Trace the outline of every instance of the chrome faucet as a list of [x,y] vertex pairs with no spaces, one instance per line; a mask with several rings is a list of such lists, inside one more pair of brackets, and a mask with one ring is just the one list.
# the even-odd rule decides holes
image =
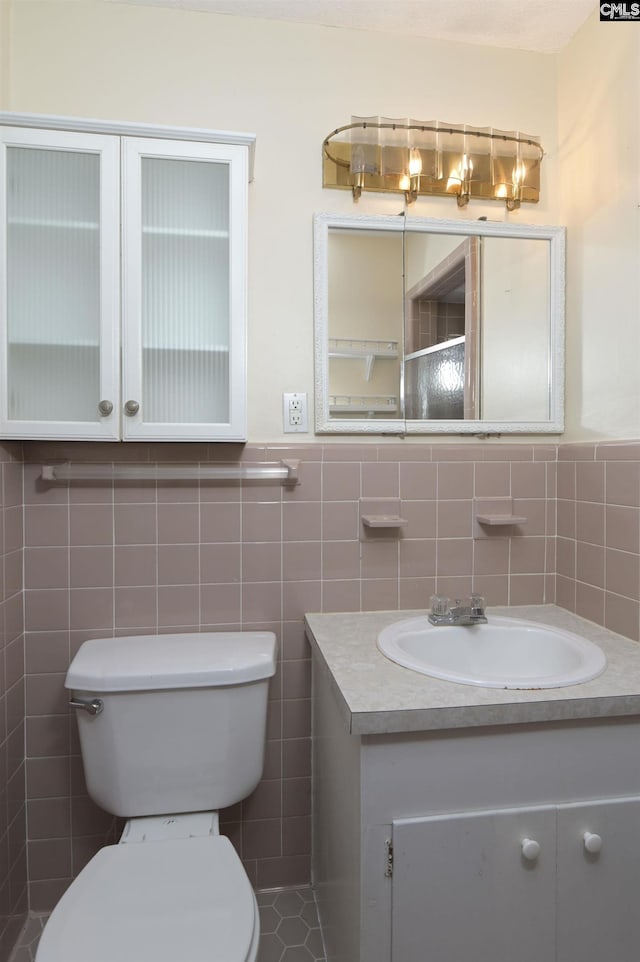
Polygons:
[[429,622],[435,626],[469,626],[488,623],[485,613],[485,600],[481,595],[473,594],[463,604],[461,599],[455,599],[451,606],[448,597],[434,595],[431,599],[431,610],[428,616]]

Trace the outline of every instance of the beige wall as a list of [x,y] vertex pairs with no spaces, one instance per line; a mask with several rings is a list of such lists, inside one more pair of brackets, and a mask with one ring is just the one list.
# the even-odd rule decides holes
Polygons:
[[[251,440],[280,440],[282,391],[313,391],[312,216],[314,212],[398,213],[398,197],[366,194],[355,207],[348,193],[321,188],[321,141],[326,134],[354,114],[414,115],[540,133],[545,149],[542,202],[508,216],[500,206],[473,202],[465,216],[568,225],[566,441],[640,436],[640,383],[636,360],[640,355],[638,253],[640,36],[623,24],[613,30],[594,15],[558,57],[408,38],[389,42],[385,35],[90,0],[13,0],[10,89],[7,50],[9,3],[0,0],[0,101],[5,109],[252,131],[257,134],[256,175],[250,193],[249,431]],[[411,212],[419,215],[464,218],[449,198],[420,199]]]
[[640,35],[623,23],[615,30],[599,22],[597,11],[559,57],[559,132],[560,220],[568,227],[567,300],[567,399],[566,440],[587,440],[603,438],[637,438],[640,434],[640,333],[638,247],[639,162],[640,158],[638,108]]
[[9,34],[11,5],[10,0],[0,0],[0,109],[8,109],[10,100],[10,88],[9,84],[10,78],[10,38]]
[[[321,146],[324,136],[355,113],[439,119],[539,133],[548,155],[543,166],[543,202],[510,216],[514,222],[557,223],[556,58],[517,51],[427,41],[412,37],[387,39],[383,34],[253,20],[188,11],[85,0],[15,0],[12,36],[11,110],[252,131],[257,134],[256,175],[250,193],[249,431],[251,440],[281,439],[281,392],[313,390],[312,214],[318,211],[396,214],[402,207],[397,196],[367,195],[355,207],[349,193],[321,189]],[[463,218],[450,198],[420,199],[412,211],[418,215]],[[506,218],[502,206],[474,202],[466,217]]]

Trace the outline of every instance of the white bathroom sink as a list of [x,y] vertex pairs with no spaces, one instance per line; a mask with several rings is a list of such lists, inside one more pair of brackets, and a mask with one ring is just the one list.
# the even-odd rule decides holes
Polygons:
[[397,622],[382,630],[377,639],[378,648],[389,659],[406,668],[438,678],[458,683],[484,687],[514,689],[545,689],[580,684],[598,676],[606,666],[606,656],[598,646],[584,638],[565,630],[509,617],[489,616],[489,623],[470,626],[432,626],[425,615]]

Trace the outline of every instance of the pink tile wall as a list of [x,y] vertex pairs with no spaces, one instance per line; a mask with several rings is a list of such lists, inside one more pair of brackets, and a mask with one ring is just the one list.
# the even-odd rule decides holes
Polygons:
[[[150,631],[261,628],[273,629],[280,639],[281,661],[271,691],[265,773],[256,793],[223,814],[224,829],[235,843],[253,882],[260,888],[308,881],[310,854],[310,661],[302,624],[303,612],[427,607],[431,593],[466,594],[473,589],[485,593],[489,605],[554,601],[555,527],[555,502],[556,450],[555,445],[390,444],[308,444],[293,448],[249,445],[241,454],[235,446],[26,444],[25,478],[26,752],[30,902],[32,910],[47,910],[113,829],[111,820],[87,799],[73,717],[69,715],[62,685],[68,662],[82,642],[89,637]],[[40,464],[52,458],[112,459],[114,455],[131,460],[179,459],[272,461],[288,455],[302,458],[299,486],[291,490],[272,483],[43,485],[38,479]],[[499,532],[488,540],[472,540],[472,497],[512,495],[518,511],[529,519],[517,538]],[[399,538],[394,532],[360,538],[359,498],[400,498],[401,513],[409,522]]]
[[[168,445],[25,444],[24,493],[18,447],[1,449],[3,658],[0,664],[0,763],[6,773],[0,798],[0,899],[5,956],[26,908],[25,830],[27,834],[30,909],[48,910],[95,850],[114,835],[114,824],[86,796],[76,732],[61,685],[71,657],[86,637],[159,630],[256,627],[274,629],[280,640],[280,663],[270,696],[266,765],[263,779],[254,795],[223,813],[223,823],[258,888],[309,880],[310,761],[309,756],[310,661],[302,626],[303,612],[426,607],[433,591],[454,595],[483,591],[489,605],[556,602],[635,639],[640,639],[640,443],[571,445],[491,443],[410,444],[303,444],[298,446]],[[39,465],[51,459],[109,460],[273,461],[286,456],[301,458],[300,485],[293,490],[270,484],[83,484],[49,487],[38,480]],[[513,538],[499,529],[483,540],[473,540],[472,498],[510,497],[527,522]],[[393,499],[408,524],[400,533],[361,533],[360,498]]]
[[562,445],[559,450],[558,478],[557,601],[564,607],[635,640],[640,639],[640,442],[605,442],[597,444]]
[[0,606],[1,610],[0,671],[0,959],[6,960],[24,921],[27,909],[27,874],[24,739],[25,717],[24,640],[22,610],[22,527],[23,523],[21,445],[0,445]]

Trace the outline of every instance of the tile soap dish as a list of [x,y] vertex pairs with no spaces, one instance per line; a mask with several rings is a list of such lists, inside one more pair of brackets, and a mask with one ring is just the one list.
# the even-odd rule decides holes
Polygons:
[[497,513],[495,514],[476,514],[476,519],[480,524],[495,525],[509,525],[526,523],[527,519],[526,517],[512,514],[505,514]]
[[407,526],[408,520],[396,515],[386,514],[377,514],[375,515],[362,515],[362,521],[363,525],[372,528],[397,528]]
[[[515,513],[513,509],[513,499],[509,497],[498,498],[476,499],[474,503],[474,539],[488,537],[487,527],[497,533],[496,529],[523,525],[528,521],[527,517]],[[511,533],[506,531],[507,536]]]
[[394,538],[393,531],[397,532],[396,537],[400,537],[400,530],[409,524],[408,520],[400,516],[401,503],[399,498],[360,498],[359,517],[361,525],[360,532],[360,540],[383,539],[387,541]]

